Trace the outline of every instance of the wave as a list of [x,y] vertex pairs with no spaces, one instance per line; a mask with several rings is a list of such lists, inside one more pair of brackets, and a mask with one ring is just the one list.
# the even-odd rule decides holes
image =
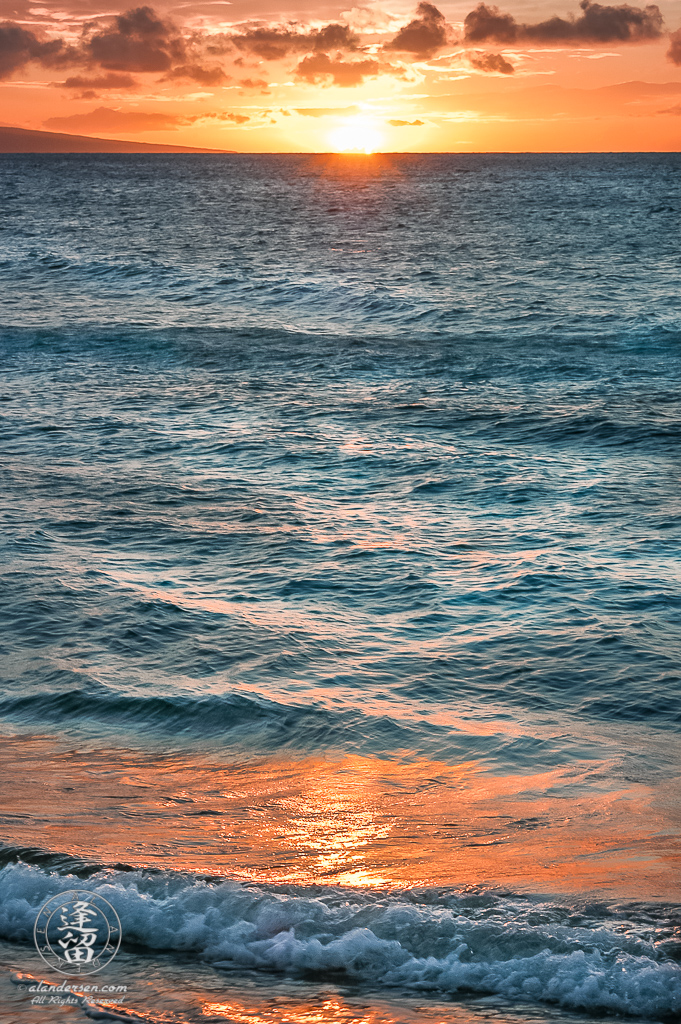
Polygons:
[[[314,326],[279,323],[219,327],[205,320],[200,328],[187,326],[148,327],[119,317],[115,329],[104,321],[60,327],[0,327],[0,339],[6,358],[17,368],[31,350],[61,369],[64,356],[92,363],[93,378],[104,372],[117,374],[132,359],[154,387],[170,388],[178,366],[197,374],[207,374],[213,389],[206,394],[204,382],[190,390],[178,412],[188,419],[218,394],[215,373],[252,374],[249,399],[287,407],[287,414],[308,428],[315,401],[364,430],[390,432],[392,441],[407,431],[417,435],[434,464],[445,471],[440,479],[415,481],[412,494],[424,496],[461,489],[461,473],[448,457],[450,438],[469,446],[512,445],[520,452],[540,446],[575,451],[581,459],[585,448],[668,457],[678,448],[680,409],[677,376],[681,332],[633,324],[619,332],[589,330],[585,336],[571,339],[559,332],[552,340],[485,328],[481,323],[438,337],[414,331],[397,306],[381,331],[362,330],[341,310],[344,328],[315,331]],[[109,407],[87,416],[87,431],[105,438],[130,431],[129,410],[142,408],[135,396],[124,411]],[[342,457],[344,466],[391,472],[403,465],[405,471],[422,473],[421,463],[410,468],[402,450],[394,447],[381,462],[376,449]],[[244,454],[245,438],[203,438],[202,455]],[[31,427],[38,449],[74,426],[70,421],[37,423]],[[143,454],[162,455],[172,450],[164,433],[147,431]],[[8,437],[22,441],[28,436],[24,419],[7,415],[3,425]],[[513,500],[494,480],[482,498],[486,501]],[[547,496],[551,491],[520,488],[518,504]],[[606,378],[625,365],[627,378],[642,373],[646,384]],[[285,454],[288,463],[310,464],[306,449]],[[0,397],[9,413],[16,398],[8,392]],[[317,390],[312,394],[308,384],[321,373]],[[249,451],[259,452],[257,440],[248,438]],[[277,382],[267,376],[277,366]],[[360,388],[355,376],[371,384]],[[415,386],[414,372],[425,379]],[[333,299],[325,295],[327,311]]]
[[439,334],[480,336],[481,332],[564,339],[659,328],[679,332],[676,220],[651,214],[669,209],[669,177],[673,164],[606,158],[596,167],[589,159],[485,158],[465,168],[457,156],[399,156],[348,176],[315,157],[243,157],[225,173],[225,165],[173,161],[149,177],[144,162],[122,161],[108,165],[105,178],[97,162],[70,162],[68,172],[73,191],[65,198],[60,187],[64,170],[60,161],[9,163],[9,194],[15,193],[18,166],[23,201],[9,203],[0,274],[6,282],[2,304],[6,319],[18,323],[119,323],[126,317],[149,324],[235,324],[354,334]]
[[130,252],[117,256],[84,256],[65,247],[63,253],[34,249],[0,262],[0,273],[8,289],[22,297],[4,306],[3,326],[68,327],[96,322],[100,327],[163,325],[172,329],[221,329],[228,322],[242,330],[289,331],[293,334],[333,335],[344,338],[401,338],[405,332],[412,338],[466,340],[526,338],[543,347],[550,338],[565,344],[623,338],[644,344],[653,337],[678,339],[681,327],[676,309],[659,302],[653,310],[624,302],[613,311],[609,295],[594,295],[595,309],[564,308],[552,303],[528,304],[523,289],[531,283],[509,282],[506,287],[518,291],[517,304],[510,304],[499,281],[490,282],[495,297],[489,306],[482,306],[475,276],[460,281],[454,290],[447,268],[416,272],[407,264],[390,269],[390,253],[346,254],[344,259],[362,261],[356,265],[281,265],[270,269],[257,259],[241,261],[235,269],[223,266],[215,259],[188,265],[172,251],[165,258],[149,259]]
[[[5,849],[0,877],[0,935],[10,941],[29,942],[39,907],[54,894],[74,888],[97,892],[113,905],[121,918],[124,943],[138,951],[177,951],[204,961],[221,970],[279,972],[289,976],[322,976],[406,992],[494,995],[581,1010],[670,1019],[681,1011],[681,908],[651,904],[576,903],[569,905],[483,889],[393,891],[261,885],[168,871],[147,871],[86,865],[61,856]],[[42,856],[43,865],[25,862]]]
[[[264,746],[274,745],[278,750],[293,744],[306,750],[317,745],[327,749],[358,730],[361,736],[366,730],[366,717],[359,712],[331,711],[316,705],[286,705],[237,693],[199,697],[183,694],[172,696],[159,695],[144,697],[109,691],[103,688],[97,694],[85,688],[71,688],[55,692],[42,692],[0,700],[0,718],[26,723],[42,722],[83,724],[87,722],[102,724],[110,723],[116,728],[134,727],[177,735],[202,737],[229,734],[231,740],[243,739],[252,742],[257,735]],[[371,717],[372,734],[377,741],[398,749],[413,740],[413,730],[388,718]]]
[[[0,699],[0,720],[24,728],[57,728],[67,725],[86,734],[140,734],[147,740],[154,736],[157,742],[167,742],[169,737],[203,746],[208,739],[214,751],[217,744],[226,743],[231,751],[242,749],[255,757],[275,751],[309,755],[318,752],[385,756],[388,751],[408,761],[428,756],[454,765],[480,756],[490,764],[505,763],[521,770],[556,768],[593,745],[583,735],[573,741],[566,735],[537,738],[534,734],[509,732],[506,723],[500,719],[497,730],[472,730],[464,721],[440,723],[395,710],[393,717],[348,708],[329,708],[317,703],[286,703],[251,694],[237,693],[204,696],[185,694],[145,696],[117,692],[102,687],[98,690],[70,685],[56,692],[43,691]],[[594,753],[603,753],[598,741],[593,742]]]
[[98,302],[105,320],[110,321],[112,311],[119,322],[122,304],[134,307],[145,320],[150,308],[164,311],[164,320],[174,322],[192,321],[200,310],[202,322],[222,323],[226,314],[231,314],[242,327],[286,327],[294,322],[300,330],[330,329],[343,334],[368,331],[383,335],[400,326],[426,331],[454,327],[466,311],[446,301],[425,301],[418,287],[405,279],[390,288],[354,276],[340,282],[329,276],[298,275],[284,271],[254,275],[252,268],[230,273],[218,264],[190,268],[171,261],[141,259],[137,257],[84,259],[76,255],[34,251],[15,261],[4,260],[0,269],[17,287],[25,290],[27,303],[49,290],[61,289],[65,303],[73,303],[79,320],[86,311],[81,292]]

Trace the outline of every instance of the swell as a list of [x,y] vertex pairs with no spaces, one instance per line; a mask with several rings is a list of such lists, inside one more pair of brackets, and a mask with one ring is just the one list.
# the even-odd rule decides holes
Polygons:
[[[234,556],[227,546],[224,556],[242,600],[209,600],[218,590],[212,574],[205,581],[205,598],[196,597],[196,587],[156,589],[130,578],[91,570],[58,579],[31,570],[5,574],[1,607],[5,626],[0,714],[19,722],[156,728],[185,735],[256,739],[270,749],[277,744],[354,747],[371,743],[374,750],[412,749],[455,756],[497,756],[502,748],[527,765],[539,757],[519,742],[501,744],[507,721],[523,716],[528,744],[534,724],[547,712],[560,717],[566,735],[585,722],[637,721],[666,730],[678,730],[681,714],[677,667],[671,646],[679,600],[668,579],[621,581],[603,568],[597,576],[587,565],[568,573],[559,565],[500,561],[483,579],[463,576],[458,594],[434,583],[419,560],[396,567],[395,558],[336,549],[329,539],[334,566],[309,558],[294,575],[287,560],[277,569],[270,558],[268,585],[278,598],[264,609],[249,547],[245,547],[243,579],[236,575]],[[126,547],[133,552],[146,541],[146,557],[167,533],[164,523],[129,533]],[[457,731],[482,717],[498,723],[499,737],[462,737]],[[224,537],[197,535],[211,557],[210,574],[222,553]],[[481,640],[477,623],[484,617],[495,622],[494,634]],[[667,632],[645,630],[641,617],[664,620]],[[381,635],[372,630],[371,614],[382,615]],[[83,659],[68,656],[75,644],[87,653]],[[457,629],[456,649],[446,638]],[[390,615],[398,602],[402,618]],[[555,755],[543,744],[544,757]]]
[[293,322],[299,331],[325,329],[341,334],[370,333],[386,335],[402,327],[424,332],[439,331],[457,326],[465,310],[426,301],[415,289],[413,296],[357,279],[337,284],[331,277],[313,281],[305,273],[298,276],[284,271],[265,278],[254,278],[254,268],[243,268],[232,274],[219,267],[187,268],[168,262],[143,260],[78,260],[54,253],[37,253],[30,257],[0,263],[0,270],[11,286],[24,291],[22,323],[37,317],[40,300],[48,293],[59,289],[63,306],[71,306],[78,320],[87,312],[82,298],[90,293],[94,302],[101,305],[102,322],[120,321],[121,310],[132,304],[143,320],[153,312],[169,322],[192,322],[199,310],[202,322],[211,321],[214,327],[230,312],[241,327],[286,327]]
[[[397,324],[387,335],[356,332],[346,317],[347,333],[288,327],[171,327],[151,329],[122,318],[114,330],[101,322],[53,329],[1,326],[0,341],[12,386],[0,396],[2,441],[21,450],[30,442],[32,455],[65,440],[91,454],[89,446],[115,439],[116,446],[139,445],[143,428],[144,455],[161,455],[182,451],[179,443],[147,425],[150,396],[166,402],[176,421],[190,423],[201,414],[214,422],[228,397],[247,416],[255,408],[275,417],[285,411],[297,429],[317,433],[320,418],[333,414],[338,435],[354,427],[381,441],[393,458],[378,459],[382,446],[351,456],[332,450],[326,464],[336,470],[396,470],[403,460],[412,473],[419,468],[399,446],[405,432],[416,436],[436,470],[440,489],[461,486],[460,473],[447,478],[452,440],[488,460],[485,445],[501,444],[521,453],[534,447],[635,452],[661,458],[675,457],[681,428],[678,381],[681,332],[631,325],[624,331],[593,332],[572,341],[560,334],[548,340],[477,326],[472,335],[462,330],[447,338],[426,338]],[[258,451],[276,469],[278,446],[269,434],[270,454],[257,436],[217,439],[209,435],[191,444],[197,454],[217,460]],[[80,398],[79,406],[61,402],[59,422],[50,412],[65,380]],[[299,453],[287,452],[289,462],[315,465],[304,444]],[[126,369],[133,360],[140,378],[133,387]],[[105,386],[104,402],[92,403],[91,386],[97,394]],[[74,379],[63,361],[82,364]],[[33,360],[38,358],[47,377],[36,377]],[[414,494],[435,485],[416,480]]]
[[[391,254],[379,255],[352,273],[337,267],[282,267],[267,274],[257,260],[244,261],[232,272],[216,263],[185,265],[180,257],[155,260],[134,257],[86,259],[39,250],[0,262],[0,279],[18,298],[4,304],[3,327],[67,328],[76,323],[83,329],[94,322],[102,328],[126,325],[151,329],[159,323],[170,329],[220,329],[227,320],[242,330],[289,331],[294,334],[330,334],[343,338],[399,338],[405,334],[423,340],[450,339],[529,338],[543,346],[548,338],[559,338],[566,343],[625,337],[642,342],[659,337],[679,337],[680,320],[671,303],[658,302],[653,313],[636,302],[613,308],[607,292],[591,297],[596,308],[586,312],[580,307],[565,309],[554,303],[529,301],[523,289],[536,287],[529,271],[527,282],[508,281],[504,287],[518,294],[512,307],[497,281],[490,280],[492,302],[486,307],[481,306],[477,270],[470,268],[463,273],[454,292],[448,271],[416,272],[408,265],[379,283]],[[613,289],[621,288],[624,283],[616,274],[612,279]]]
[[164,744],[181,739],[184,743],[223,747],[253,755],[288,752],[308,756],[315,753],[374,755],[411,761],[425,756],[453,764],[481,757],[491,769],[503,765],[522,771],[561,766],[567,758],[583,757],[586,750],[594,757],[603,755],[603,741],[561,734],[538,737],[529,729],[521,733],[509,732],[502,717],[495,730],[460,729],[409,715],[406,707],[392,716],[347,708],[328,708],[312,702],[288,703],[241,693],[202,696],[186,694],[143,696],[71,685],[56,692],[45,691],[0,699],[0,721],[22,729],[45,728],[100,735],[139,734],[147,744]]
[[[84,688],[71,688],[55,692],[45,692],[3,699],[0,703],[0,717],[22,723],[48,722],[58,725],[68,722],[81,725],[86,722],[101,724],[111,723],[116,727],[135,727],[179,735],[202,737],[228,735],[231,740],[258,741],[265,747],[284,748],[335,747],[354,728],[359,726],[364,716],[351,712],[332,712],[316,706],[288,706],[235,693],[223,696],[217,695],[198,697],[183,695],[145,697],[115,693],[102,688],[98,694]],[[372,733],[394,747],[406,744],[410,731],[387,718],[373,718]]]
[[[243,325],[336,331],[347,335],[410,332],[480,335],[480,329],[536,336],[584,337],[660,327],[678,331],[676,218],[658,214],[669,209],[670,181],[676,180],[678,156],[654,160],[603,158],[595,164],[586,158],[478,158],[468,165],[457,156],[392,157],[350,172],[313,157],[244,157],[235,162],[155,163],[153,175],[143,160],[110,163],[15,160],[1,163],[0,174],[8,198],[3,211],[6,243],[0,270],[7,283],[3,300],[6,322],[114,322],[123,316],[147,323],[223,324],[226,318]],[[73,188],[66,199],[62,193],[65,172]]]
[[681,908],[657,904],[563,903],[482,889],[361,890],[320,887],[268,886],[168,871],[155,872],[89,865],[31,851],[5,849],[0,877],[0,936],[13,942],[29,943],[39,907],[54,894],[75,888],[96,892],[113,904],[121,919],[124,943],[137,951],[177,951],[225,970],[278,972],[287,976],[316,976],[408,992],[494,995],[511,1000],[552,1003],[571,1009],[671,1019],[681,1011]]

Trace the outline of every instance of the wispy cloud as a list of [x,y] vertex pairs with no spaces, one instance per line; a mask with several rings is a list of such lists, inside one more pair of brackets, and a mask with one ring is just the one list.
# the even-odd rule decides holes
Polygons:
[[47,119],[44,123],[45,128],[55,128],[60,130],[118,134],[131,134],[175,130],[201,122],[213,121],[229,123],[235,125],[244,125],[251,120],[250,116],[229,112],[206,112],[194,115],[182,115],[159,112],[149,112],[122,110],[101,106],[89,112]]
[[295,108],[295,112],[302,116],[317,118],[336,115],[338,116],[343,115],[344,116],[356,114],[360,113],[360,108],[354,105],[343,107],[306,108]]
[[136,88],[138,83],[130,74],[107,73],[109,74],[92,76],[82,75],[68,77],[64,82],[55,83],[58,87],[72,90],[95,89],[99,91],[122,90],[131,90]]

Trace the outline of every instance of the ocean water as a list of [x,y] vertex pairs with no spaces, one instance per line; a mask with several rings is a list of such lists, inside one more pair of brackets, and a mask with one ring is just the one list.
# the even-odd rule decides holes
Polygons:
[[[681,728],[679,555],[681,496],[681,155],[571,156],[0,156],[1,541],[0,840],[0,1020],[10,1022],[122,1019],[161,1024],[521,1024],[594,1020],[608,1014],[664,1022],[681,1015]],[[48,897],[76,889],[104,895],[121,917],[123,949],[96,981],[128,987],[122,1004],[79,988],[73,1006],[35,1004],[29,984],[61,982],[32,947],[33,921]]]

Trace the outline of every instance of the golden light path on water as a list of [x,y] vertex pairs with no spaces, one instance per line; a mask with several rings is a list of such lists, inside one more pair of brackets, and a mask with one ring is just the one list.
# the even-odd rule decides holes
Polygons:
[[370,757],[224,758],[194,752],[125,750],[88,745],[67,748],[48,736],[7,737],[0,751],[0,781],[6,796],[0,825],[4,844],[49,849],[105,864],[166,867],[264,882],[382,887],[495,885],[533,892],[598,891],[614,896],[674,899],[680,897],[681,817],[675,803],[676,781],[653,788],[638,782],[616,788],[590,763],[533,774],[492,775],[473,761],[452,766],[431,759],[400,763]]

